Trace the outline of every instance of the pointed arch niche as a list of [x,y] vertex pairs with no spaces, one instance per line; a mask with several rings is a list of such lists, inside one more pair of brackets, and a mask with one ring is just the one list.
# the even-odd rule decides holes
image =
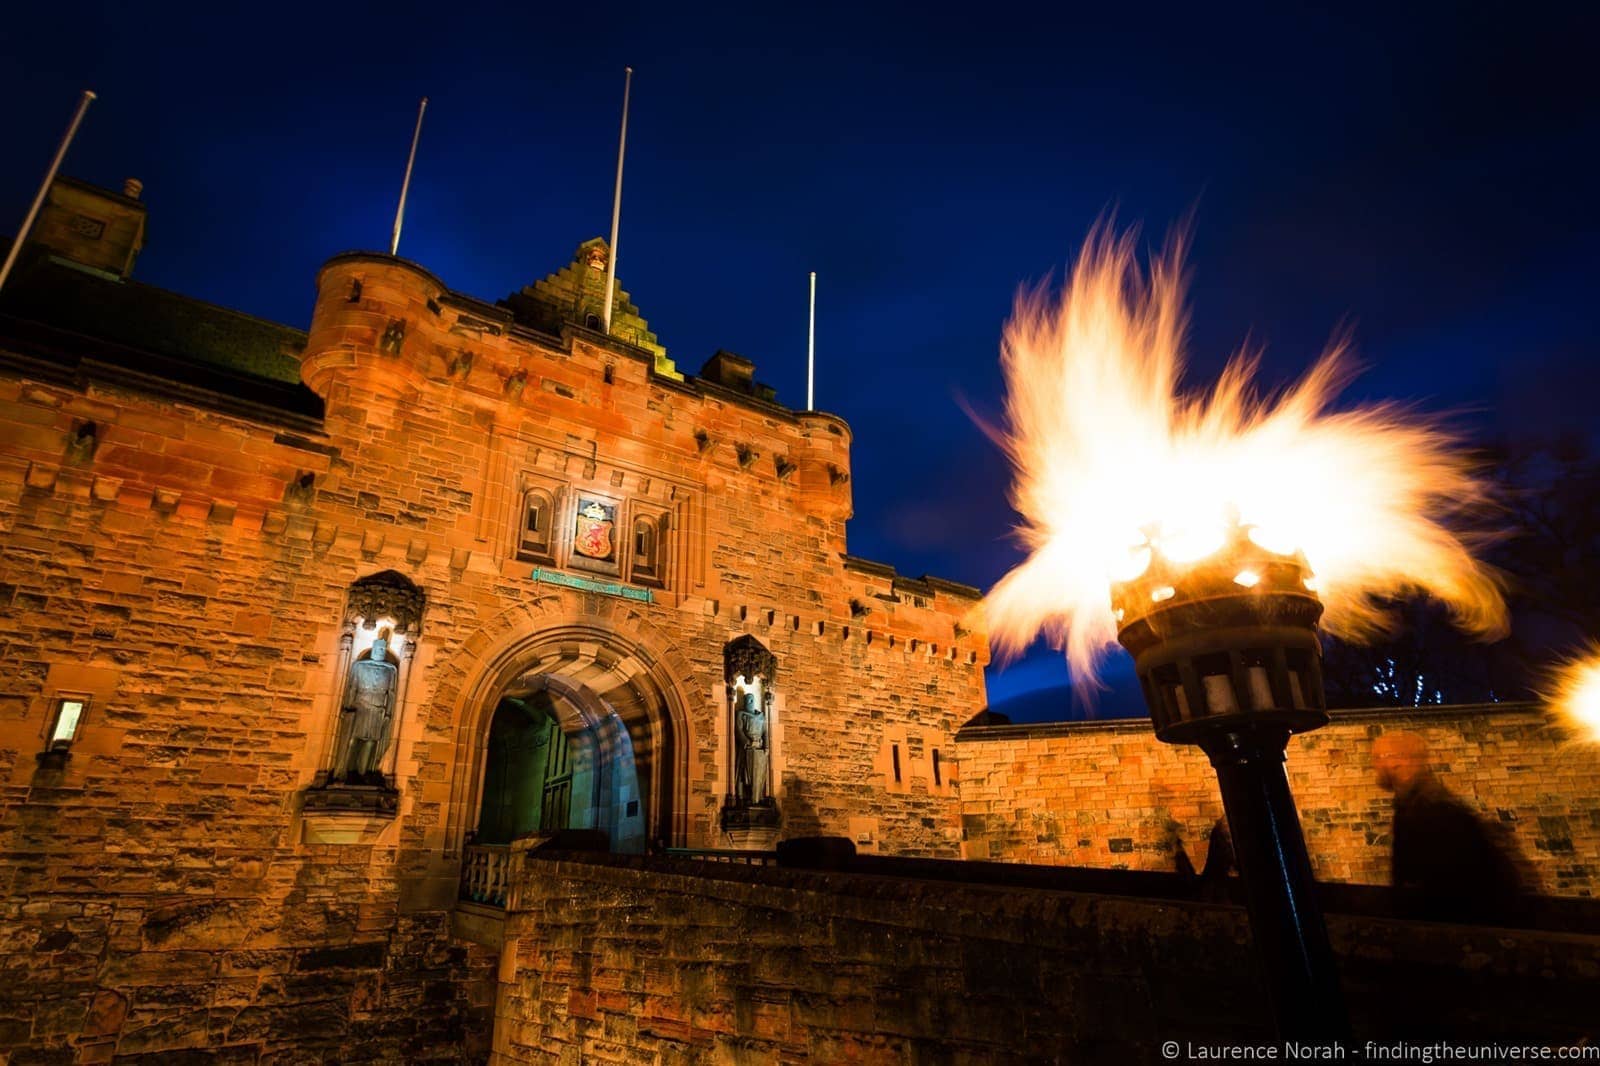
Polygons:
[[755,638],[747,633],[724,646],[724,668],[729,765],[727,779],[731,787],[725,797],[719,822],[729,844],[738,849],[767,850],[775,845],[781,816],[773,792],[774,687],[777,681],[778,663],[775,655]]
[[[350,584],[341,624],[336,672],[338,692],[314,784],[305,793],[303,808],[307,816],[346,813],[356,819],[376,819],[378,829],[399,810],[396,774],[399,734],[405,715],[412,662],[420,635],[425,598],[421,589],[402,574],[389,570],[366,576]],[[376,826],[348,824],[307,824],[306,837],[321,843],[370,838]]]

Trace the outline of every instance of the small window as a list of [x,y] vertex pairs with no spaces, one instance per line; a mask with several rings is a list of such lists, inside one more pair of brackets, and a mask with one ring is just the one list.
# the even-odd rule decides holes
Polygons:
[[551,561],[552,532],[554,525],[554,502],[550,493],[540,489],[528,491],[524,498],[517,554],[519,559],[539,561]]
[[76,738],[87,701],[79,697],[63,697],[57,701],[56,708],[47,746],[50,751],[65,751]]
[[664,517],[636,517],[632,526],[632,580],[637,583],[662,586],[665,576],[665,555],[662,542],[666,524]]
[[900,758],[900,748],[898,744],[893,744],[891,747],[893,778],[895,783],[901,783],[902,779],[901,763]]
[[932,753],[932,770],[934,785],[937,787],[942,785],[941,767],[941,759],[939,750],[934,749]]

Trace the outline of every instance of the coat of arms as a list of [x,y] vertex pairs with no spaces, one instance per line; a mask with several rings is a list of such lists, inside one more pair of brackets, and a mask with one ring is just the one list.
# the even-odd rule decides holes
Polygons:
[[613,531],[615,510],[596,501],[590,500],[581,502],[576,518],[574,549],[579,555],[598,560],[609,560],[613,553]]

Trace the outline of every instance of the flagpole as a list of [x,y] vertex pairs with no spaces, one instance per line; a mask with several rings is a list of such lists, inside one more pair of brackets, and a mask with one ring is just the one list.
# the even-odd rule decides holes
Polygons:
[[807,410],[815,410],[814,397],[815,326],[816,274],[813,270],[809,275],[810,287],[810,294],[808,324],[807,396]]
[[0,287],[3,287],[17,259],[21,249],[52,184],[89,105],[96,97],[96,93],[84,89],[75,113],[21,226],[13,241],[3,265],[0,269]]
[[632,69],[629,65],[625,70],[625,83],[612,215],[608,252],[603,314],[604,330],[608,336],[611,331],[613,300],[614,296],[620,211]]
[[428,101],[428,97],[423,97],[420,102],[412,141],[404,176],[391,239],[391,255],[397,255],[407,197],[424,116]]

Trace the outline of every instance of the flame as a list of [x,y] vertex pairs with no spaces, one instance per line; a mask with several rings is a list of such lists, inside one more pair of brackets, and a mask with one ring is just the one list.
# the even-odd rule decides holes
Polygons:
[[1586,739],[1600,743],[1600,646],[1592,646],[1584,656],[1561,664],[1554,673],[1554,689],[1551,702],[1555,710],[1569,725],[1585,734]]
[[1380,598],[1420,590],[1447,603],[1461,627],[1486,637],[1504,634],[1506,613],[1498,575],[1473,557],[1466,537],[1451,527],[1488,498],[1457,440],[1436,421],[1390,403],[1333,411],[1330,406],[1352,371],[1345,351],[1336,345],[1281,395],[1261,397],[1253,387],[1256,359],[1238,354],[1206,395],[1179,393],[1186,322],[1181,244],[1139,269],[1132,234],[1117,236],[1102,225],[1090,234],[1061,298],[1042,288],[1021,293],[1002,341],[1006,426],[995,434],[1016,468],[1010,501],[1024,518],[1019,533],[1031,556],[997,583],[980,610],[1001,655],[1016,654],[1042,632],[1065,651],[1079,681],[1092,684],[1098,658],[1116,641],[1109,584],[1139,576],[1156,548],[1172,561],[1194,561],[1216,550],[1236,521],[1267,551],[1303,550],[1325,606],[1324,627],[1343,638],[1369,638],[1387,628]]

